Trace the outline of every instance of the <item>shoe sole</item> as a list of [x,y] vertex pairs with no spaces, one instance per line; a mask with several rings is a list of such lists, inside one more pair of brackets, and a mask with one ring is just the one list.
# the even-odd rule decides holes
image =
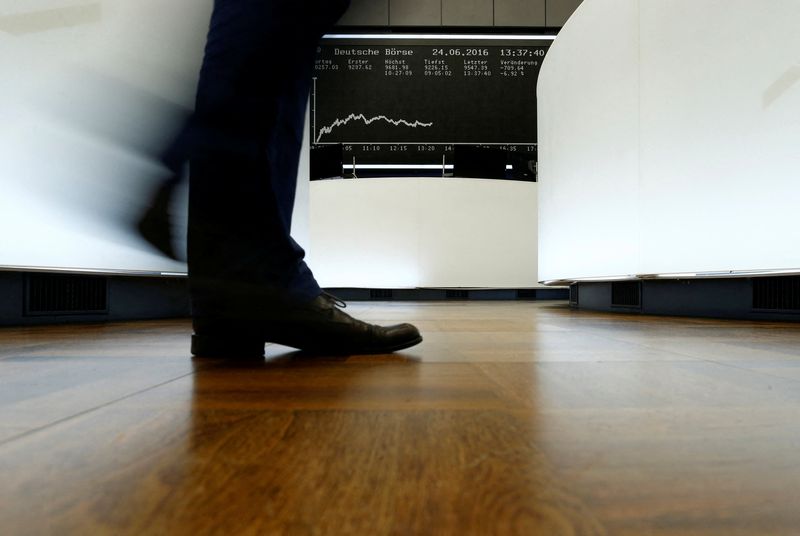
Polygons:
[[422,342],[423,338],[420,336],[414,339],[392,346],[376,348],[343,348],[339,349],[308,346],[301,347],[278,341],[268,341],[261,339],[250,339],[239,337],[225,337],[193,334],[191,342],[191,352],[194,356],[203,357],[252,358],[264,358],[264,347],[266,343],[284,344],[306,352],[324,355],[365,355],[388,354],[414,346]]

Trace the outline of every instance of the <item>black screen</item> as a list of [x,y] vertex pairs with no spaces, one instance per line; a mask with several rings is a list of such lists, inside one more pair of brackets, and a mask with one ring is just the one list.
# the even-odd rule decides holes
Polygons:
[[506,177],[506,170],[507,154],[505,150],[496,148],[479,147],[467,145],[457,145],[454,151],[454,163],[453,176],[458,177],[488,178],[503,179]]
[[312,91],[312,143],[317,145],[335,143],[343,144],[343,159],[350,164],[354,156],[357,164],[418,164],[441,165],[443,158],[452,165],[454,148],[458,144],[490,146],[505,150],[529,153],[536,149],[536,84],[540,67],[549,45],[549,41],[455,41],[355,40],[325,39],[319,48]]
[[328,145],[312,145],[310,153],[310,176],[311,180],[316,180],[341,177],[343,169],[343,149],[341,144],[332,144]]

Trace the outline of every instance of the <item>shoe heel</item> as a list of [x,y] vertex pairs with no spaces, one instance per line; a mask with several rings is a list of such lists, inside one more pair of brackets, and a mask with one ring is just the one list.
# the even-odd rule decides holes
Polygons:
[[263,358],[265,342],[262,338],[249,336],[223,335],[201,335],[193,334],[191,344],[191,353],[196,356],[201,357],[217,357],[237,359],[248,358]]

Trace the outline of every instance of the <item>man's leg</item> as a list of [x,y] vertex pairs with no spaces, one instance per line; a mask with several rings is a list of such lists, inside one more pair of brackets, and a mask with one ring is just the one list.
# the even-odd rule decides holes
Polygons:
[[216,313],[228,307],[238,307],[242,300],[273,292],[288,292],[300,299],[313,299],[320,291],[303,260],[304,251],[289,236],[296,178],[296,158],[292,140],[287,142],[285,120],[286,96],[292,94],[308,67],[301,63],[307,60],[308,37],[301,30],[303,17],[302,2],[239,0],[217,0],[212,18],[204,62],[199,84],[194,129],[200,132],[191,162],[190,182],[189,266],[195,314]]
[[347,3],[321,0],[216,0],[199,87],[194,126],[199,134],[191,163],[189,243],[189,268],[195,326],[194,352],[202,354],[261,353],[265,340],[311,350],[356,353],[391,351],[415,344],[422,339],[414,326],[404,325],[385,328],[357,321],[340,311],[324,296],[303,259],[304,252],[290,236],[298,163],[315,48],[321,32],[339,16]]

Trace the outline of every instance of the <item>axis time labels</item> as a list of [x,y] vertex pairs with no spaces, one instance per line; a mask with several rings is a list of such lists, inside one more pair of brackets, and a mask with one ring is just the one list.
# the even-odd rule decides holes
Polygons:
[[448,43],[438,42],[405,44],[347,44],[325,41],[318,49],[312,93],[312,142],[318,144],[340,143],[345,145],[346,160],[355,155],[359,163],[424,163],[441,164],[443,155],[449,158],[455,144],[506,146],[510,150],[530,151],[536,143],[536,84],[540,67],[548,48],[545,44]]

